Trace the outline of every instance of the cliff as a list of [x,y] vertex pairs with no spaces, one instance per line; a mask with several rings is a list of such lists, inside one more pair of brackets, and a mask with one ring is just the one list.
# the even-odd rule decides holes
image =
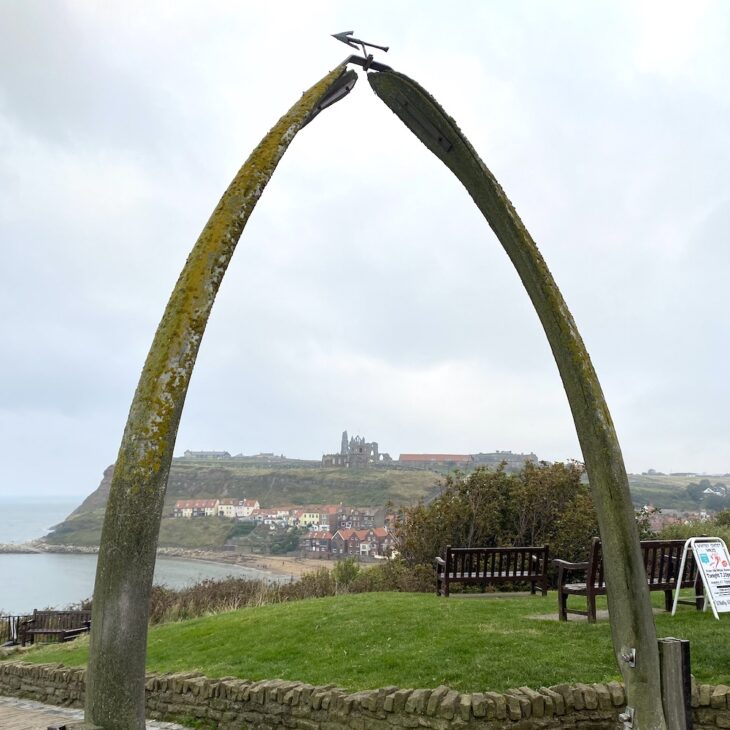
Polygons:
[[[281,505],[338,504],[367,507],[382,506],[389,502],[399,505],[411,504],[430,497],[438,490],[442,475],[429,471],[382,467],[355,469],[323,468],[316,463],[257,464],[235,459],[205,461],[196,459],[176,458],[172,464],[165,500],[165,508],[160,537],[160,545],[191,547],[220,547],[231,528],[230,521],[222,518],[203,518],[187,521],[183,536],[178,523],[170,516],[175,502],[180,499],[223,497],[257,499],[263,508]],[[113,472],[113,464],[105,470],[99,486],[61,523],[44,540],[49,543],[63,545],[97,545]]]

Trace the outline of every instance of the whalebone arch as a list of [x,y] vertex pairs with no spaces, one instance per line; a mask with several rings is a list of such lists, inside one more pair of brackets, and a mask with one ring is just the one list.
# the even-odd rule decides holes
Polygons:
[[[141,730],[144,726],[144,687],[148,607],[164,496],[179,423],[193,367],[215,296],[249,216],[294,136],[324,108],[351,91],[355,74],[344,63],[308,90],[257,146],[225,192],[191,252],[171,296],[149,352],[132,404],[117,458],[103,528],[94,595],[85,720],[111,730]],[[539,316],[555,358],[572,411],[594,497],[604,547],[613,644],[635,712],[635,728],[665,728],[658,683],[659,663],[655,633],[625,469],[613,424],[598,381],[574,321],[534,242],[499,185],[456,125],[416,82],[389,69],[367,74],[373,90],[464,185],[491,226],[517,270]],[[631,671],[619,659],[634,648],[639,659]]]

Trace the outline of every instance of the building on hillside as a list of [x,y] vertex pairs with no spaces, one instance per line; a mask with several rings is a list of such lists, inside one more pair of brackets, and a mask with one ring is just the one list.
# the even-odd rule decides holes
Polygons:
[[332,552],[332,540],[333,534],[328,531],[311,531],[300,540],[300,548],[304,557],[312,557],[322,559],[330,559]]
[[407,466],[413,468],[422,468],[426,469],[439,467],[452,469],[455,468],[465,468],[473,464],[473,459],[472,455],[456,454],[401,454],[398,461],[400,465]]
[[518,471],[524,468],[525,463],[529,462],[538,463],[538,457],[533,453],[526,454],[522,453],[514,453],[510,451],[497,451],[489,453],[481,453],[472,455],[473,463],[474,466],[484,466],[490,468],[497,469],[503,462],[505,465],[505,469],[509,471]]
[[298,509],[292,510],[290,514],[290,523],[292,526],[304,528],[321,524],[320,513],[318,508],[307,507]]
[[244,519],[250,516],[254,509],[259,509],[260,506],[258,500],[253,500],[229,498],[223,498],[219,500],[218,514],[221,516],[238,519]]
[[244,499],[243,504],[240,510],[240,514],[236,514],[239,519],[244,518],[248,518],[252,514],[255,509],[260,509],[260,505],[258,500],[254,499]]
[[191,500],[178,500],[175,504],[173,510],[173,517],[189,518],[207,516],[217,516],[219,508],[219,499],[193,499]]
[[389,556],[393,548],[393,539],[391,533],[385,528],[372,528],[363,530],[345,529],[340,529],[332,536],[331,545],[331,552],[333,557],[368,557],[378,556],[385,557]]
[[232,458],[230,453],[226,451],[196,451],[186,450],[184,453],[184,458],[195,459],[228,459]]
[[383,527],[385,523],[385,510],[382,508],[359,508],[340,506],[336,514],[336,529],[353,529],[357,530]]
[[508,451],[497,451],[488,453],[468,454],[401,454],[398,461],[399,465],[412,468],[433,469],[463,469],[482,466],[483,467],[497,469],[503,462],[507,471],[518,471],[522,469],[526,462],[538,462],[538,457],[533,453],[525,454]]
[[373,466],[392,463],[392,459],[389,454],[379,452],[378,442],[366,442],[364,437],[354,436],[348,441],[348,434],[345,430],[342,435],[340,452],[336,454],[326,454],[322,456],[322,467],[366,468]]
[[288,526],[288,512],[283,517],[281,511],[275,508],[271,509],[263,509],[259,508],[252,511],[250,519],[258,524],[264,524],[272,526],[279,526],[281,527]]
[[320,515],[320,525],[327,528],[325,529],[333,533],[337,528],[337,516],[341,507],[338,505],[323,505],[318,507]]

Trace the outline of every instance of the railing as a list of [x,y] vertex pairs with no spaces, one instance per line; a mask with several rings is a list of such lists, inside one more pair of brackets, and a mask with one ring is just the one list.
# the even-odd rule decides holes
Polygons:
[[18,643],[18,626],[21,621],[25,621],[32,619],[32,615],[5,615],[0,617],[0,646],[8,644],[14,644]]
[[91,610],[79,610],[59,611],[45,610],[41,611],[35,610],[33,614],[0,616],[0,646],[41,642],[67,641],[90,629]]

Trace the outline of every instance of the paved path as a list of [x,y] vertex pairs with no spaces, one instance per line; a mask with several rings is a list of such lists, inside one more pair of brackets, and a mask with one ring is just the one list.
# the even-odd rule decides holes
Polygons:
[[[58,726],[83,720],[83,711],[80,709],[64,708],[47,705],[28,700],[0,696],[0,729],[5,730],[44,730],[53,725]],[[147,730],[186,730],[183,726],[175,724],[156,721],[147,721]]]

